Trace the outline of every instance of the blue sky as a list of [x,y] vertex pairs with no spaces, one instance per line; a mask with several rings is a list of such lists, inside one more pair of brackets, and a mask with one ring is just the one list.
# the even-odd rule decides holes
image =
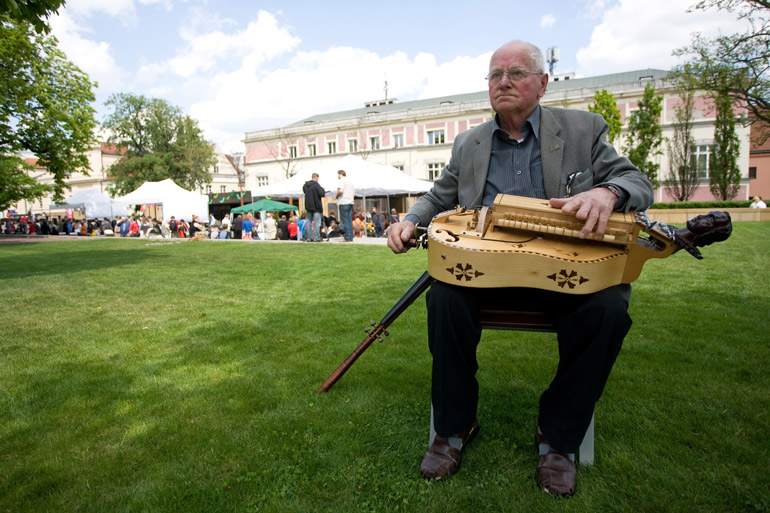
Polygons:
[[99,83],[96,106],[101,120],[107,112],[103,104],[111,93],[128,92],[163,98],[196,118],[209,139],[228,152],[241,151],[244,132],[279,127],[317,113],[356,108],[366,101],[384,98],[384,81],[388,80],[388,96],[402,101],[483,90],[490,53],[507,40],[523,39],[542,47],[559,46],[560,58],[554,71],[590,76],[649,67],[667,69],[678,62],[671,51],[687,44],[695,30],[711,36],[741,29],[733,14],[716,11],[686,12],[696,0],[597,0],[432,2],[393,0],[382,3],[353,2],[212,0],[67,0],[65,8],[50,23],[66,55]]

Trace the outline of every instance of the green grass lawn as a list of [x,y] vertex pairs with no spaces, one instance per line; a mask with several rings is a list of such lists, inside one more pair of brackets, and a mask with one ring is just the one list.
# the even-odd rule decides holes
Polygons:
[[742,223],[727,242],[703,249],[706,259],[698,262],[683,251],[663,261],[648,261],[632,295],[633,326],[597,411],[596,466],[580,468],[578,492],[571,500],[556,500],[536,488],[533,435],[539,394],[552,377],[556,363],[554,335],[485,331],[480,348],[481,434],[465,453],[461,472],[445,482],[425,482],[417,472],[428,438],[430,356],[427,350],[424,301],[420,299],[390,327],[391,337],[371,347],[328,393],[316,396],[315,389],[364,337],[363,328],[382,317],[426,267],[427,254],[421,250],[397,257],[381,246],[198,242],[151,244],[144,240],[92,240],[0,245],[0,293],[4,299],[0,347],[0,512],[54,511],[238,511],[675,512],[769,511],[770,459],[770,278],[770,223]]

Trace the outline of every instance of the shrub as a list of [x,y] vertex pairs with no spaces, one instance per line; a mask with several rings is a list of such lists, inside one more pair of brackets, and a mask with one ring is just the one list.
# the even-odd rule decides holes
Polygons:
[[668,202],[654,203],[649,209],[680,209],[703,208],[723,209],[728,208],[747,208],[750,206],[751,202],[747,200],[743,201],[714,201],[692,202]]

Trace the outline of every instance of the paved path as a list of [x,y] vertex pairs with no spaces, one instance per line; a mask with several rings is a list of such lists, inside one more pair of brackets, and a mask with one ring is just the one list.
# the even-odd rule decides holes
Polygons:
[[[98,236],[91,237],[87,236],[45,235],[8,235],[0,234],[0,244],[5,243],[20,243],[37,242],[60,241],[77,241],[100,240],[106,237]],[[371,237],[360,237],[353,240],[352,244],[380,245],[387,246],[387,239],[384,237],[379,238]],[[221,242],[225,243],[230,242],[283,243],[289,243],[298,244],[297,241],[244,241],[231,239],[227,240],[216,239],[212,242]],[[177,241],[190,240],[188,239],[169,239],[153,238],[151,239],[140,239],[148,242]],[[346,244],[342,238],[334,238],[329,241],[325,241],[321,244]],[[308,244],[305,242],[300,242],[299,244]],[[120,237],[107,237],[121,239]],[[134,237],[130,240],[136,240]]]

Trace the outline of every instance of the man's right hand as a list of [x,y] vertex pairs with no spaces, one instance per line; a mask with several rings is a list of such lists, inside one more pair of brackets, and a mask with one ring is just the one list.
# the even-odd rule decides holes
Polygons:
[[414,238],[415,230],[415,225],[410,221],[403,221],[391,225],[388,231],[388,239],[387,244],[394,253],[399,254],[407,252],[412,246],[406,245],[410,240]]

